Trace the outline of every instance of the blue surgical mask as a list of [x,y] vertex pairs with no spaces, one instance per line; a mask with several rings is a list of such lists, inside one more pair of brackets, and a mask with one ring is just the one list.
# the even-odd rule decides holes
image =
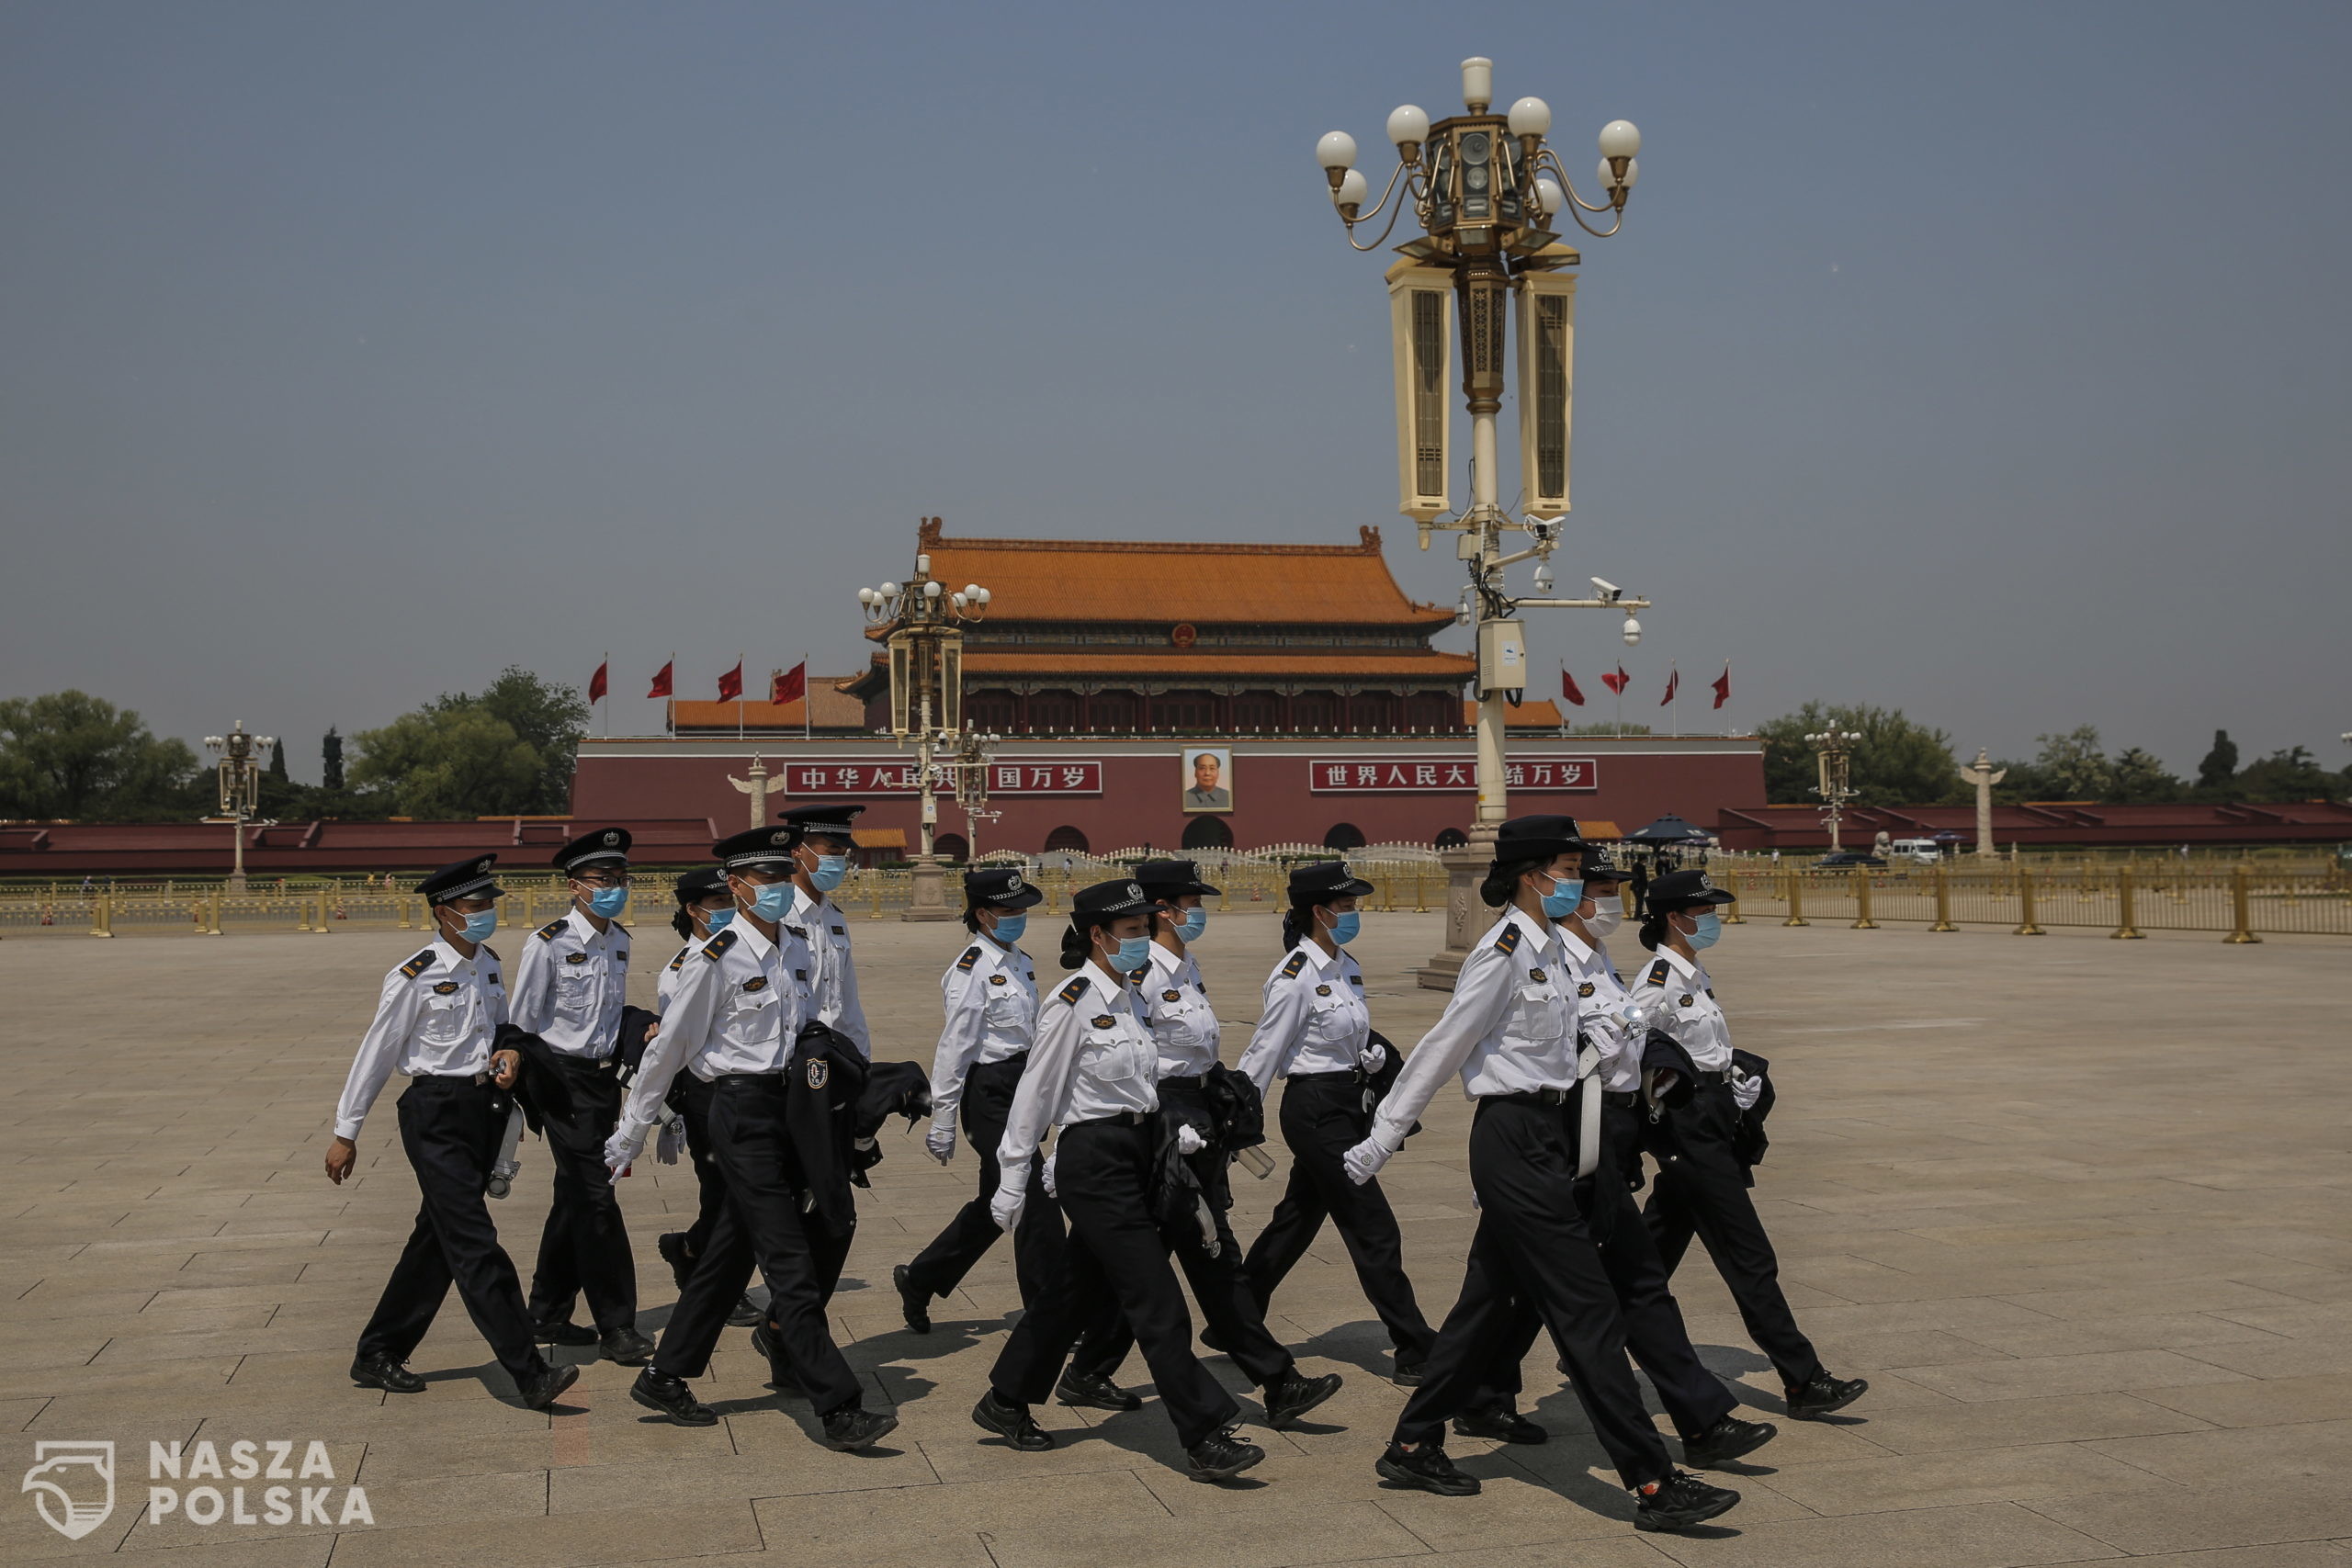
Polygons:
[[1152,943],[1148,936],[1136,936],[1122,940],[1111,962],[1112,967],[1118,973],[1128,975],[1148,964]]
[[1176,925],[1176,935],[1188,943],[1198,940],[1204,932],[1208,922],[1208,913],[1204,908],[1196,907],[1183,911],[1182,918]]
[[1696,915],[1697,928],[1687,939],[1690,946],[1695,951],[1712,946],[1719,941],[1722,933],[1722,920],[1719,915],[1711,911]]
[[1024,933],[1028,917],[1024,911],[1000,916],[989,934],[1001,944],[1010,946]]
[[820,853],[816,867],[808,873],[810,884],[820,892],[830,892],[837,888],[845,878],[849,863],[846,855],[824,854]]
[[498,924],[497,912],[494,908],[469,913],[464,918],[463,939],[478,945],[494,933]]
[[771,922],[781,921],[792,909],[796,890],[789,882],[760,886],[753,889],[754,902],[751,912],[758,919]]
[[1351,910],[1336,914],[1333,924],[1329,928],[1329,935],[1334,943],[1344,946],[1358,936],[1361,927],[1361,917],[1359,912]]
[[731,923],[737,912],[733,908],[706,912],[704,924],[708,933],[714,936]]
[[1584,883],[1580,880],[1566,880],[1555,878],[1553,889],[1542,897],[1542,907],[1546,916],[1555,920],[1564,919],[1572,915],[1584,899]]
[[630,890],[625,886],[594,888],[591,892],[589,899],[590,911],[600,918],[610,919],[619,915],[628,904]]

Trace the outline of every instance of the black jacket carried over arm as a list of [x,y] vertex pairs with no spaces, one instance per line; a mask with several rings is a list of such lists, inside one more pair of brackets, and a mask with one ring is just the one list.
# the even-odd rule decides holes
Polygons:
[[846,1235],[856,1226],[856,1208],[850,1188],[851,1156],[854,1147],[854,1110],[867,1080],[867,1063],[851,1042],[820,1022],[803,1028],[786,1072],[786,1122],[796,1168],[793,1178],[803,1213],[835,1235]]
[[1733,1065],[1742,1075],[1762,1080],[1762,1089],[1754,1105],[1740,1113],[1736,1148],[1743,1163],[1751,1168],[1760,1163],[1770,1144],[1763,1125],[1774,1104],[1777,1094],[1769,1073],[1769,1061],[1735,1046],[1732,1054]]

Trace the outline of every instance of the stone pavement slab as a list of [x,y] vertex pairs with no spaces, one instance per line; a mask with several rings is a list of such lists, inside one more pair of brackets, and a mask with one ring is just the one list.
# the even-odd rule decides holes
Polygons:
[[[363,1139],[357,1179],[336,1190],[319,1174],[330,1111],[382,973],[415,949],[397,934],[12,939],[0,945],[8,1096],[0,1134],[0,1422],[26,1467],[39,1440],[115,1441],[119,1502],[102,1529],[71,1542],[40,1521],[27,1495],[0,1509],[0,1562],[114,1555],[232,1568],[791,1562],[841,1568],[1094,1568],[1097,1563],[1683,1568],[1989,1568],[2126,1558],[2172,1568],[2352,1568],[2352,1160],[2343,1136],[2352,1089],[2335,1070],[2352,979],[2339,945],[1883,931],[1736,925],[1712,965],[1740,1043],[1772,1060],[1781,1099],[1757,1192],[1801,1318],[1833,1367],[1870,1376],[1872,1393],[1837,1420],[1795,1426],[1726,1474],[1744,1505],[1694,1538],[1642,1537],[1544,1347],[1528,1363],[1528,1405],[1555,1433],[1542,1449],[1457,1442],[1485,1495],[1446,1500],[1384,1486],[1369,1466],[1405,1398],[1337,1235],[1327,1230],[1275,1298],[1272,1321],[1311,1371],[1340,1370],[1348,1385],[1300,1431],[1266,1434],[1266,1464],[1228,1489],[1189,1483],[1163,1415],[1040,1409],[1063,1446],[1034,1457],[983,1439],[967,1417],[1016,1304],[1009,1247],[996,1248],[919,1337],[899,1322],[888,1278],[971,1192],[971,1154],[941,1169],[912,1134],[888,1131],[833,1319],[854,1369],[902,1425],[869,1455],[820,1449],[807,1401],[770,1390],[741,1331],[729,1331],[698,1392],[726,1417],[697,1432],[653,1422],[626,1398],[632,1371],[594,1361],[552,1416],[522,1411],[453,1301],[415,1358],[428,1392],[402,1399],[350,1388],[343,1367],[415,1210],[384,1100]],[[282,1438],[327,1444],[337,1486],[365,1489],[374,1523],[209,1525],[144,1517],[149,1443]],[[1385,1176],[1425,1312],[1443,1315],[1476,1223],[1462,1152],[1468,1107],[1446,1095]],[[883,1056],[928,1062],[956,929],[858,920],[863,986]],[[1374,916],[1357,945],[1379,1028],[1409,1044],[1443,1006],[1407,976],[1436,942],[1436,917]],[[1702,1255],[1676,1280],[1701,1355],[1760,1415],[1778,1416],[1781,1392]],[[1225,913],[1198,950],[1237,1056],[1278,942],[1270,916]],[[650,1326],[673,1295],[653,1238],[695,1207],[691,1171],[654,1165],[623,1183]],[[526,1271],[548,1198],[545,1151],[529,1144],[515,1195],[492,1210]],[[1237,1231],[1254,1235],[1282,1190],[1239,1179]],[[2292,969],[2299,1006],[2248,1022]],[[1219,1357],[1208,1364],[1253,1414],[1255,1391]]]

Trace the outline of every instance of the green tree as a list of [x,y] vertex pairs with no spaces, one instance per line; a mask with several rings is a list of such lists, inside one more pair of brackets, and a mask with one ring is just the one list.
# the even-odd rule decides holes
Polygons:
[[481,694],[447,694],[428,705],[428,711],[453,713],[474,708],[508,726],[514,735],[537,752],[538,770],[533,784],[520,805],[486,807],[485,812],[551,815],[568,812],[578,739],[586,732],[591,710],[578,688],[548,681],[536,673],[510,665]]
[[1764,742],[1768,801],[1776,804],[1816,803],[1817,770],[1814,748],[1804,736],[1838,728],[1861,734],[1850,752],[1849,780],[1859,805],[1893,806],[1938,803],[1962,788],[1948,734],[1910,720],[1899,710],[1862,705],[1826,705],[1815,701],[1797,711],[1758,727]]
[[335,728],[331,727],[322,739],[322,789],[330,792],[341,792],[345,788],[343,739]]
[[155,738],[137,714],[74,689],[40,696],[0,701],[0,817],[94,820],[164,820],[198,816],[207,807],[196,756],[183,741]]
[[2283,803],[2346,797],[2346,776],[2324,770],[2308,749],[2299,745],[2275,752],[2246,766],[2235,778],[2236,797],[2250,803]]
[[2239,750],[2224,729],[2217,729],[2212,747],[2199,763],[2197,783],[2200,790],[2227,792],[2233,785],[2239,765]]
[[2165,770],[2159,759],[2141,748],[2130,748],[2114,760],[2112,787],[2107,799],[2120,804],[2165,803],[2181,800],[2187,789],[2182,781]]
[[2068,733],[2037,735],[2041,749],[2034,763],[2046,793],[2036,798],[2098,802],[2110,798],[2115,787],[2115,770],[2103,752],[2098,729],[2086,724]]
[[268,776],[282,783],[290,783],[287,764],[283,738],[273,738],[270,756],[266,771]]
[[482,815],[531,814],[543,783],[544,766],[539,751],[509,724],[476,705],[447,706],[437,705],[400,716],[382,728],[359,732],[351,739],[359,754],[349,770],[350,784],[375,802],[390,806],[395,814],[420,819],[469,818]]

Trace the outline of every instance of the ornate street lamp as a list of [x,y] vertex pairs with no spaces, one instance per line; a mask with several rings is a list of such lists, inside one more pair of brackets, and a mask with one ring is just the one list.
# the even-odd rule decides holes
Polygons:
[[907,919],[941,919],[954,918],[944,898],[944,874],[935,855],[938,788],[956,786],[953,763],[940,761],[940,752],[956,753],[960,746],[962,626],[983,619],[991,596],[989,590],[974,582],[957,592],[932,578],[930,556],[918,555],[914,575],[906,582],[886,581],[878,588],[860,588],[858,597],[870,626],[886,627],[892,734],[901,747],[911,738],[917,751],[916,778],[921,811],[921,852],[915,859],[915,891]]
[[[1554,598],[1550,558],[1561,542],[1569,504],[1570,437],[1577,250],[1559,240],[1560,214],[1600,239],[1615,234],[1638,173],[1639,133],[1629,121],[1612,121],[1600,131],[1600,203],[1584,200],[1545,138],[1553,117],[1543,99],[1523,96],[1502,114],[1492,113],[1492,61],[1477,56],[1461,64],[1466,113],[1433,122],[1417,105],[1394,109],[1386,124],[1399,161],[1374,203],[1351,136],[1335,130],[1319,139],[1316,152],[1352,249],[1369,252],[1385,244],[1408,205],[1422,233],[1395,247],[1404,259],[1389,267],[1401,512],[1415,520],[1422,549],[1436,531],[1455,532],[1468,575],[1461,618],[1477,628],[1476,814],[1468,846],[1441,853],[1450,870],[1448,945],[1419,974],[1422,986],[1449,989],[1472,941],[1476,884],[1508,808],[1503,746],[1505,708],[1527,685],[1522,607],[1590,607],[1620,611],[1628,646],[1641,636],[1635,613],[1651,603],[1594,577],[1594,597]],[[1508,344],[1516,335],[1522,513],[1499,505],[1496,421],[1502,403]],[[1457,513],[1451,496],[1451,418],[1446,389],[1456,318],[1462,341],[1462,385],[1471,419],[1470,502]],[[1508,592],[1505,570],[1532,558],[1535,597]],[[1524,532],[1527,547],[1504,552],[1505,530]],[[1367,244],[1355,237],[1386,210],[1386,222]],[[1608,228],[1596,228],[1585,214],[1607,215]]]
[[245,733],[240,718],[227,736],[206,736],[204,745],[220,758],[217,765],[219,816],[230,819],[233,833],[232,871],[228,882],[229,892],[243,895],[247,886],[243,863],[244,832],[247,822],[258,814],[258,782],[262,769],[255,754],[275,745],[274,738]]
[[1803,737],[1816,748],[1818,782],[1813,792],[1824,799],[1826,807],[1825,818],[1830,834],[1829,852],[1836,853],[1840,850],[1840,831],[1843,806],[1855,793],[1849,786],[1850,747],[1864,739],[1860,733],[1833,729]]

